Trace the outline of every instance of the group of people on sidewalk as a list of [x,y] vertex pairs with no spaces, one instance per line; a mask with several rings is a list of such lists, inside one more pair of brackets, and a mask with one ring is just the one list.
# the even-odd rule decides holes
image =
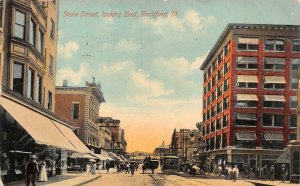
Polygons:
[[[261,173],[261,177],[262,181],[267,181],[268,177],[271,181],[274,181],[275,175],[275,169],[274,165],[271,165],[270,169],[268,169],[267,165],[264,165],[264,166],[261,171],[262,171]],[[288,171],[287,167],[283,164],[282,164],[280,169],[281,181],[283,183],[284,183],[288,175]]]
[[31,158],[31,160],[26,164],[25,169],[25,176],[26,186],[30,186],[31,183],[34,186],[36,185],[36,180],[43,182],[48,181],[48,178],[46,170],[46,164],[44,160],[42,160],[38,165],[37,161],[37,157],[34,155],[32,155]]
[[237,165],[234,165],[234,167],[226,165],[225,168],[225,170],[224,175],[226,180],[233,180],[235,182],[238,178],[239,173],[239,169],[238,169]]

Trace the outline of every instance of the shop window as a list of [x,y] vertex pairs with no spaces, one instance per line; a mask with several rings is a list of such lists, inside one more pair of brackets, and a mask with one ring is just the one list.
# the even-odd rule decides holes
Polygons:
[[13,70],[13,91],[14,91],[22,95],[23,95],[24,85],[24,65],[19,63],[14,63]]
[[300,40],[292,40],[292,51],[295,52],[300,52]]
[[262,145],[264,150],[265,149],[283,149],[283,142],[281,141],[269,141],[263,140]]
[[293,161],[292,168],[292,174],[295,175],[299,175],[300,173],[300,165],[299,167],[300,161],[300,152],[298,151],[294,151],[292,154],[292,161],[293,159],[292,163]]
[[20,39],[25,40],[25,32],[26,24],[25,17],[26,19],[25,13],[19,12],[21,11],[16,10],[15,15],[14,33],[14,36]]
[[33,99],[34,99],[34,88],[35,72],[30,68],[29,68],[27,76],[27,97]]
[[75,119],[79,119],[79,103],[72,103],[72,118]]
[[282,127],[283,125],[284,119],[284,115],[279,115],[267,114],[263,114],[263,126],[276,127]]
[[285,50],[284,45],[284,41],[280,39],[267,39],[265,42],[265,50],[268,51],[283,51]]
[[289,127],[297,127],[297,115],[295,114],[291,114],[289,117]]

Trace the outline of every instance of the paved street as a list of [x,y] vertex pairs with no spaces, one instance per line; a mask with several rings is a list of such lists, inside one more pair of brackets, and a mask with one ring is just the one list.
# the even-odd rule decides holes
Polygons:
[[[71,173],[61,176],[51,177],[48,182],[38,182],[36,186],[45,186],[43,185],[52,186],[105,186],[165,186],[224,186],[300,186],[300,184],[294,184],[286,183],[284,184],[279,181],[275,181],[273,182],[269,181],[263,182],[259,180],[250,180],[244,179],[234,182],[230,180],[224,180],[223,177],[209,176],[192,176],[184,174],[174,175],[163,175],[160,171],[156,171],[155,174],[145,173],[147,174],[142,174],[141,170],[139,170],[132,176],[129,174],[125,174],[125,172],[117,173],[115,169],[111,169],[109,173],[104,170],[102,170],[98,173],[94,175],[88,174],[77,174]],[[6,186],[23,186],[24,182],[22,183],[10,184]]]

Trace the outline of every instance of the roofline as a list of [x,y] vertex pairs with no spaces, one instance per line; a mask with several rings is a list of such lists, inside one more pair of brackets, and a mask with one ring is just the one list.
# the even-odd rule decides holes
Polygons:
[[213,47],[210,51],[206,58],[200,67],[199,70],[204,70],[205,67],[211,59],[215,53],[218,48],[218,47],[223,41],[232,29],[233,28],[241,27],[244,28],[258,28],[258,29],[266,27],[271,28],[282,27],[289,28],[294,28],[298,30],[300,30],[300,25],[292,25],[274,24],[254,24],[236,23],[229,23],[225,28],[221,34]]

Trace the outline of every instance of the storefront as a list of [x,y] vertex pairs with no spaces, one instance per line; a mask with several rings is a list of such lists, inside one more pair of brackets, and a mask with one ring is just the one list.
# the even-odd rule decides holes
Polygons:
[[25,167],[26,164],[29,160],[31,155],[34,154],[38,157],[38,162],[45,159],[48,176],[52,176],[65,173],[67,169],[67,157],[69,152],[81,152],[86,153],[90,152],[72,131],[72,129],[60,123],[58,119],[40,110],[20,102],[6,98],[0,96],[0,151],[1,173],[4,179],[4,182],[10,182],[24,179]]

